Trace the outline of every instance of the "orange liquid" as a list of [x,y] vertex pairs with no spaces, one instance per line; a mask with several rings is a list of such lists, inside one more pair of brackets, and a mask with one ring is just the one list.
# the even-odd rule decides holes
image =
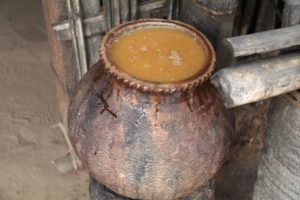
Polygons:
[[193,36],[185,32],[170,28],[148,28],[134,31],[122,36],[112,43],[109,52],[112,60],[121,70],[139,79],[154,82],[174,82],[187,79],[195,74],[204,66],[206,57],[205,50]]

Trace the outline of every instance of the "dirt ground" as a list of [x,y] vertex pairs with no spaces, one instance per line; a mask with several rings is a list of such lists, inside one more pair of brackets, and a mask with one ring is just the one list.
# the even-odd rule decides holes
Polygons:
[[[0,200],[89,200],[87,175],[60,175],[50,161],[66,154],[67,148],[60,129],[54,127],[61,121],[57,107],[54,80],[54,75],[50,67],[49,50],[44,25],[40,0],[0,0],[0,124]],[[257,164],[260,151],[263,145],[263,135],[265,124],[265,112],[267,108],[267,103],[260,103],[234,109],[237,116],[237,132],[238,138],[231,158],[216,176],[216,200],[250,200],[256,175]]]
[[62,135],[60,129],[52,127],[60,122],[56,99],[54,80],[54,75],[50,67],[49,52],[43,19],[41,5],[39,0],[0,0],[0,120],[0,200],[85,200],[89,199],[88,188],[88,176],[60,175],[50,161],[65,154],[67,148]]

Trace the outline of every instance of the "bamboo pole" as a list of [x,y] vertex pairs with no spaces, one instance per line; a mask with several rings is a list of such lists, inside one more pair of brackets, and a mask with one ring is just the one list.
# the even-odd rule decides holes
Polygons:
[[[92,66],[95,62],[96,63],[99,59],[98,51],[95,51],[96,48],[97,50],[101,39],[101,35],[100,34],[96,34],[94,35],[89,36],[91,37],[86,37],[87,47],[87,53],[88,67]],[[84,18],[95,16],[100,13],[100,2],[96,0],[83,0],[85,1],[81,1],[83,9],[83,14]]]

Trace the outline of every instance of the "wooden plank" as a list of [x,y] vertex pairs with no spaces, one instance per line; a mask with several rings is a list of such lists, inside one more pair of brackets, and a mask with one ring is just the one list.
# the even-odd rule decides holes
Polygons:
[[268,52],[282,49],[298,45],[300,45],[300,25],[296,25],[294,26],[288,27],[274,30],[261,32],[253,34],[246,35],[224,39],[224,43],[228,46],[231,51],[233,57],[246,56],[259,53],[264,53]]
[[295,90],[300,89],[300,53],[294,53],[276,57],[243,64],[219,70],[211,79],[211,81],[219,91],[224,101],[225,106],[229,108],[265,99],[282,94]]

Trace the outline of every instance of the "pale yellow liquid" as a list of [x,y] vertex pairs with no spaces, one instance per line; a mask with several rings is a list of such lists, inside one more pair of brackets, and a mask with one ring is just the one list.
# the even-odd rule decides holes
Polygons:
[[204,66],[206,57],[205,51],[203,48],[193,36],[185,32],[170,28],[148,28],[134,31],[122,36],[113,42],[109,50],[112,61],[123,71],[139,79],[154,82],[174,82],[187,79],[197,73]]

